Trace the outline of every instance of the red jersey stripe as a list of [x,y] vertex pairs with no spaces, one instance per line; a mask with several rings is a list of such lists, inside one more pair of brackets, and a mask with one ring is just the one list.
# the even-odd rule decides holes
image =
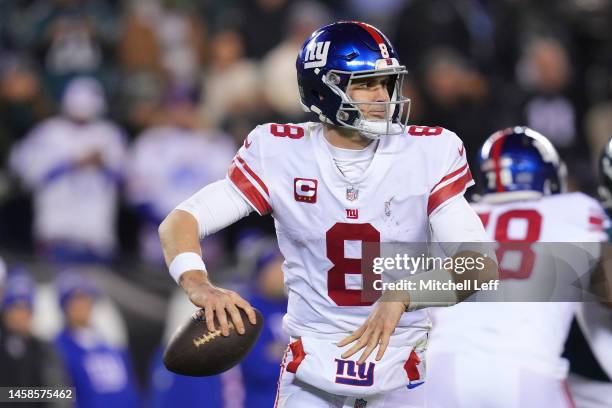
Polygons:
[[278,407],[278,403],[280,395],[280,390],[282,378],[285,370],[286,361],[289,350],[288,346],[284,354],[280,367],[280,372],[279,377],[277,383],[277,387],[274,405],[273,407],[276,408]]
[[243,167],[259,185],[266,193],[269,196],[269,192],[266,185],[239,155],[236,155],[236,157],[239,162]]
[[433,192],[437,186],[450,179],[458,174],[459,174],[467,167],[467,163],[463,165],[463,166],[456,170],[448,174],[441,179],[430,191]]
[[603,218],[595,216],[590,216],[589,219],[589,223],[598,226],[603,226],[604,221]]
[[403,367],[406,373],[409,380],[414,381],[421,379],[420,373],[417,367],[421,362],[421,361],[417,354],[416,354],[414,350],[410,352],[409,359],[405,363]]
[[272,212],[272,208],[266,199],[249,180],[237,166],[233,161],[229,169],[228,174],[230,180],[243,194],[249,202],[257,211],[261,215],[267,214]]
[[468,171],[464,175],[430,195],[428,202],[428,216],[437,208],[443,203],[452,197],[463,192],[473,181],[471,173],[468,168]]
[[562,383],[563,390],[566,400],[568,408],[575,408],[576,406],[575,404],[569,388],[567,380],[563,380]]
[[290,348],[292,353],[292,361],[287,364],[286,369],[287,371],[295,374],[299,366],[305,357],[306,355],[305,351],[304,351],[301,339],[299,339],[290,344]]
[[482,223],[484,228],[486,229],[487,226],[490,218],[490,213],[480,213],[476,214],[478,215]]

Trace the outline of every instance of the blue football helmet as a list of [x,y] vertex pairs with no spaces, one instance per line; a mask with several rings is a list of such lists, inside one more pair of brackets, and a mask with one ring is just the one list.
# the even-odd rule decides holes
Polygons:
[[[301,103],[304,109],[315,114],[321,122],[360,131],[366,137],[377,138],[381,135],[400,134],[405,131],[411,101],[402,95],[403,78],[407,73],[405,66],[400,65],[398,56],[394,48],[385,35],[373,26],[357,21],[342,21],[325,26],[314,32],[304,43],[296,59],[297,77]],[[359,79],[379,76],[390,76],[387,85],[390,101],[360,102],[351,100],[346,91],[352,82]],[[359,109],[359,105],[383,105],[386,113],[385,119],[374,120],[365,118]]]
[[506,196],[518,199],[536,198],[541,196],[561,193],[565,191],[566,179],[566,169],[556,150],[550,141],[541,134],[527,127],[513,127],[496,132],[488,138],[480,149],[479,160],[479,180],[481,191],[485,196],[489,195]]

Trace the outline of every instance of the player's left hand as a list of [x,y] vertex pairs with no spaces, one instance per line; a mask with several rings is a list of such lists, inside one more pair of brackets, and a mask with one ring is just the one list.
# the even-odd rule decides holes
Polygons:
[[342,354],[342,359],[347,359],[365,347],[365,349],[358,360],[358,364],[363,364],[375,348],[380,345],[378,352],[376,356],[376,361],[380,360],[385,352],[389,342],[390,338],[406,307],[406,303],[399,301],[385,301],[379,303],[363,325],[349,336],[337,343],[337,347],[342,347],[351,343],[357,341],[349,350]]

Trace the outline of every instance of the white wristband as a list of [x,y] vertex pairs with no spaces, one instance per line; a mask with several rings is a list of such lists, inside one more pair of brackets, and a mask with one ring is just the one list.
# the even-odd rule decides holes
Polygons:
[[205,265],[200,255],[194,252],[184,252],[177,255],[172,261],[169,266],[169,272],[172,277],[178,285],[181,275],[184,273],[191,270],[202,270],[206,275],[207,271]]

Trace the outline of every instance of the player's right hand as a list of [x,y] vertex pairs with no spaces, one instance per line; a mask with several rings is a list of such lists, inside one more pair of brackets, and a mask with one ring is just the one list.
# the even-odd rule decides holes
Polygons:
[[236,292],[217,287],[211,284],[206,277],[201,271],[190,271],[185,273],[181,277],[180,284],[185,290],[191,302],[196,306],[204,309],[204,314],[208,330],[212,332],[216,330],[214,322],[214,318],[215,314],[220,325],[220,329],[223,336],[228,336],[230,332],[228,320],[227,316],[229,315],[234,326],[239,334],[244,334],[245,330],[243,321],[238,310],[239,307],[245,311],[251,324],[256,324],[256,315],[251,305]]

